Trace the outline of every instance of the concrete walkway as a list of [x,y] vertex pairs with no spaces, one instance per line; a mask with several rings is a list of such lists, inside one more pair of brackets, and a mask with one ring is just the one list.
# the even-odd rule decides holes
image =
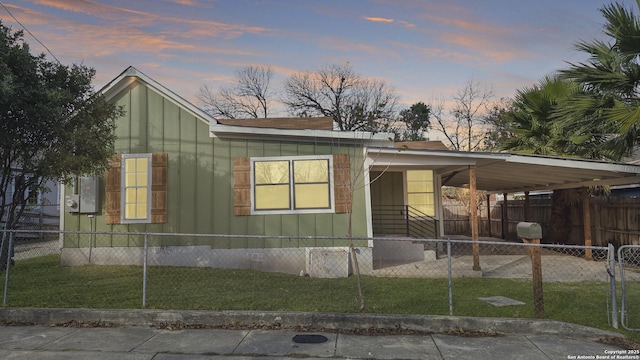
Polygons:
[[290,358],[383,359],[570,359],[574,356],[605,356],[620,351],[625,354],[630,354],[624,349],[598,343],[588,339],[567,338],[547,335],[518,335],[494,337],[467,337],[441,334],[368,336],[337,333],[312,333],[328,338],[324,343],[295,343],[292,338],[300,333],[283,330],[229,330],[213,329],[165,330],[143,327],[101,328],[81,328],[30,326],[2,326],[0,330],[0,359],[53,359],[68,360],[107,359],[139,360],[200,359],[242,359],[258,357],[263,359]]
[[[457,318],[449,317],[364,315],[356,314],[215,312],[131,310],[34,309],[1,308],[0,319],[3,323],[24,322],[29,319],[34,323],[49,321],[38,325],[18,326],[0,326],[0,359],[52,359],[78,360],[83,359],[165,360],[244,359],[259,357],[263,359],[308,358],[365,359],[575,359],[583,358],[640,359],[639,355],[628,349],[601,343],[596,340],[620,335],[612,332],[553,321],[526,319]],[[227,330],[218,328],[194,329],[195,324],[214,326],[218,322],[233,324],[254,324],[253,328]],[[405,329],[401,334],[381,335],[359,335],[358,329],[363,331],[373,327],[377,329]],[[297,335],[314,335],[311,339],[326,338],[325,343],[301,343],[293,340]],[[324,330],[312,332],[298,331],[294,329],[310,328],[311,323]],[[152,327],[147,323],[162,320],[163,326]],[[264,330],[273,327],[274,320],[283,330]],[[424,329],[442,329],[432,334]],[[82,325],[102,325],[104,327],[83,327]],[[295,322],[303,327],[288,327]]]

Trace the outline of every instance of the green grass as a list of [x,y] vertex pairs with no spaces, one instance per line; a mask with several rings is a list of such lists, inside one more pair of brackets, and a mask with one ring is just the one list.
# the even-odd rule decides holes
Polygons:
[[[358,313],[357,285],[355,277],[332,279],[322,279],[250,270],[226,270],[206,268],[150,267],[148,276],[147,307],[161,309],[236,310],[325,312]],[[143,268],[136,266],[99,266],[59,267],[59,255],[17,261],[11,272],[8,305],[16,307],[97,308],[142,308]],[[533,297],[531,281],[514,279],[453,278],[453,315],[461,316],[534,318],[532,301]],[[364,276],[362,282],[366,303],[366,313],[385,314],[408,314],[449,315],[448,279],[380,278]],[[544,283],[545,318],[612,330],[608,324],[606,283],[576,282],[572,283]],[[522,301],[527,305],[520,306],[495,307],[477,298],[499,295]],[[640,286],[629,288],[628,299],[640,299]],[[633,341],[640,341],[640,336],[634,332],[620,331]],[[4,291],[4,280],[0,287]],[[639,305],[635,313],[640,314]]]

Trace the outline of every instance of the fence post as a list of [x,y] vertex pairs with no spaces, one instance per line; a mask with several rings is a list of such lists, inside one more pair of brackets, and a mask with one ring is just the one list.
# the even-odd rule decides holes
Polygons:
[[39,219],[38,230],[40,230],[39,235],[39,240],[43,240],[44,236],[43,232],[42,232],[44,224],[43,211],[43,207],[41,207],[39,214],[38,221]]
[[[3,304],[6,305],[8,304],[8,292],[10,276],[11,262],[12,261],[13,243],[15,232],[11,232],[9,236],[8,253],[6,266],[5,283],[3,298]],[[6,231],[3,236],[3,243],[6,236]]]
[[147,270],[148,246],[148,233],[144,234],[143,267],[143,292],[142,307],[146,309],[147,301],[147,278],[148,274]]
[[615,329],[619,329],[618,328],[617,297],[616,290],[615,265],[615,248],[610,242],[608,245],[608,255],[607,272],[608,272],[611,289],[611,313],[612,325]]
[[453,305],[452,284],[452,271],[451,250],[451,240],[447,238],[447,250],[448,272],[448,282],[449,300],[449,304],[450,316],[453,316]]

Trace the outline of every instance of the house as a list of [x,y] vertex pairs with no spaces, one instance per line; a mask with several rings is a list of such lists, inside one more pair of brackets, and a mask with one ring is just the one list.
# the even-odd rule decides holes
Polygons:
[[[18,220],[17,229],[24,230],[55,230],[59,228],[59,223],[60,203],[59,205],[60,183],[56,180],[45,180],[36,182],[26,188],[25,193],[25,207],[23,212]],[[22,176],[29,177],[29,174],[25,174],[19,169],[13,168],[11,178],[7,185],[5,206],[8,210],[13,199],[15,189]],[[44,234],[19,233],[17,237],[42,238]],[[6,212],[1,220],[0,218],[0,229],[4,227],[8,215]]]
[[[107,98],[124,108],[126,114],[117,120],[115,150],[111,169],[100,179],[87,179],[78,187],[66,186],[60,200],[67,204],[61,211],[63,229],[110,234],[64,234],[61,264],[142,264],[142,246],[147,240],[150,251],[149,264],[185,266],[220,266],[223,259],[226,267],[255,268],[255,259],[260,259],[260,269],[298,274],[302,270],[314,274],[310,259],[339,259],[348,265],[347,236],[351,236],[370,268],[384,262],[424,260],[424,245],[403,241],[379,241],[371,238],[382,236],[442,237],[440,189],[443,185],[464,186],[500,193],[571,186],[578,187],[599,183],[637,183],[640,166],[510,154],[453,152],[435,144],[394,144],[389,134],[333,131],[331,118],[263,119],[241,120],[215,119],[131,66],[101,90]],[[195,234],[193,236],[162,236],[155,233]],[[200,238],[197,234],[218,234],[218,237]],[[313,242],[302,242],[301,238],[314,238]],[[349,274],[347,266],[339,275]]]

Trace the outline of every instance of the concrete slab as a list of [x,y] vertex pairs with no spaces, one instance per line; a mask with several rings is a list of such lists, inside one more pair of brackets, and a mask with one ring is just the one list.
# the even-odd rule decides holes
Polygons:
[[7,328],[7,331],[0,331],[0,349],[36,349],[63,337],[75,331],[77,329],[57,327],[31,326],[16,326]]
[[613,358],[610,351],[615,350],[626,350],[615,346],[575,339],[567,338],[558,339],[558,337],[550,336],[533,336],[529,335],[525,337],[545,353],[550,359],[570,359],[573,355],[576,358],[596,358],[598,355],[605,359],[608,354]]
[[249,333],[249,330],[230,330],[210,329],[206,331],[194,329],[196,330],[183,330],[173,331],[165,330],[149,339],[141,345],[135,348],[135,352],[155,352],[179,354],[201,354],[206,355],[231,354],[241,342]]
[[494,306],[499,307],[510,306],[525,305],[525,303],[520,301],[502,296],[492,296],[494,297],[478,298],[478,299],[482,301],[484,301]]
[[224,358],[230,360],[230,357],[222,356],[203,355],[183,354],[157,354],[152,360],[205,360],[220,359]]
[[[236,356],[214,355],[210,356],[202,355],[178,354],[158,354],[152,360],[253,360],[257,359],[262,360],[282,360],[284,357],[261,356],[257,357],[245,356]],[[302,356],[299,358],[306,360],[327,360],[327,358],[319,358]]]
[[0,350],[0,359],[7,360],[85,360],[89,359],[94,360],[111,360],[115,359],[122,360],[152,360],[154,354],[129,353],[117,352],[119,353],[109,352],[79,351],[51,351],[47,350],[43,351],[19,350],[14,350],[10,351],[6,350]]
[[268,356],[290,356],[298,354],[305,354],[310,356],[327,357],[334,357],[337,334],[329,333],[317,333],[328,337],[328,342],[317,344],[308,344],[294,343],[292,339],[298,333],[289,331],[276,331],[252,330],[239,345],[233,353],[233,355],[237,355],[250,356],[254,354],[260,354]]
[[485,359],[535,360],[548,360],[549,358],[538,348],[523,336],[495,337],[466,337],[436,334],[432,336],[436,345],[440,351],[444,359],[475,360],[480,358]]
[[81,328],[63,337],[41,347],[47,350],[92,350],[110,352],[129,352],[160,332],[159,330],[148,328],[142,328],[129,327],[125,328]]
[[359,336],[339,334],[337,339],[336,352],[336,357],[355,358],[384,359],[443,359],[431,336],[419,335],[370,336]]

